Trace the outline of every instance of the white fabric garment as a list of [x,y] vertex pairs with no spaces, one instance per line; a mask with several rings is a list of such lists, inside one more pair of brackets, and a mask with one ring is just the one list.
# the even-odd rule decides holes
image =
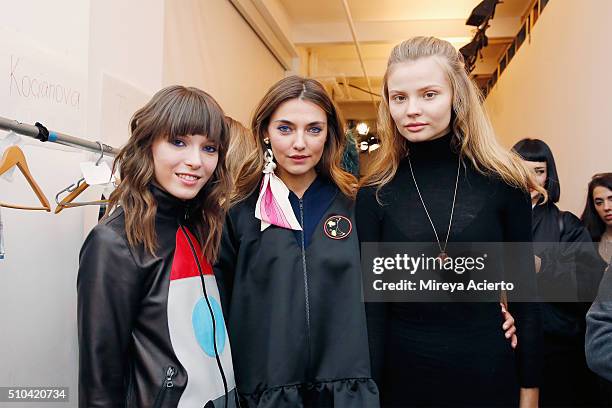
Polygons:
[[[21,137],[15,133],[11,131],[4,138],[0,139],[0,159],[7,148],[14,145],[21,145]],[[15,170],[15,166],[1,175],[0,176],[1,177],[9,182],[13,180],[13,175]]]

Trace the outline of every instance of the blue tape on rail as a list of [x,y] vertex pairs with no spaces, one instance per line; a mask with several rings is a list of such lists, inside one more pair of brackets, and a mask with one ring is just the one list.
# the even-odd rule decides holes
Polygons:
[[57,134],[54,132],[50,132],[49,135],[48,141],[54,142],[57,141]]

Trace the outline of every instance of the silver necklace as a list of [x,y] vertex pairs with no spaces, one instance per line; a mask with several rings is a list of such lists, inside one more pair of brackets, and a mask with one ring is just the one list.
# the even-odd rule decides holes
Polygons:
[[425,203],[423,199],[414,174],[410,159],[408,156],[408,161],[412,177],[418,194],[424,209],[429,220],[435,235],[440,251],[438,258],[441,258],[443,262],[448,256],[446,250],[450,234],[453,218],[456,200],[457,191],[458,187],[458,182],[460,170],[460,165],[461,161],[459,156],[458,162],[458,166],[455,187],[448,229],[443,248],[442,246],[435,227],[431,217],[428,211]]

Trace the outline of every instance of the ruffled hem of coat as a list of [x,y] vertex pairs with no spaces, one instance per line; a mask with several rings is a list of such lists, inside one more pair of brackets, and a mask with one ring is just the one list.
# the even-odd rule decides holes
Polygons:
[[379,395],[377,386],[371,378],[348,378],[320,382],[293,384],[266,388],[263,392],[247,394],[240,393],[242,407],[272,408],[287,407],[296,408],[305,407],[366,408],[379,408]]

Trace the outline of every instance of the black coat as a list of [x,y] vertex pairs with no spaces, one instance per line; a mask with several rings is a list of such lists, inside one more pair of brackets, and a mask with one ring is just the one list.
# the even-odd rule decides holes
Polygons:
[[[357,235],[355,230],[352,203],[336,190],[331,203],[317,222],[308,247],[304,246],[304,236],[273,225],[260,232],[260,221],[254,217],[257,192],[230,210],[223,233],[219,259],[214,268],[227,318],[238,390],[244,404],[249,407],[292,407],[303,406],[378,407],[378,390],[371,378],[364,305],[362,301],[360,260]],[[334,233],[329,222],[342,215],[343,231]],[[305,219],[304,214],[297,214],[297,220]],[[322,197],[310,197],[312,201]]]
[[533,231],[534,253],[542,259],[542,265],[538,277],[538,288],[542,299],[552,301],[542,305],[544,335],[561,339],[554,345],[548,344],[546,348],[547,353],[558,347],[582,347],[585,329],[585,316],[589,306],[596,294],[605,266],[598,255],[587,231],[576,216],[569,212],[560,211],[555,204],[535,205],[533,212]]

